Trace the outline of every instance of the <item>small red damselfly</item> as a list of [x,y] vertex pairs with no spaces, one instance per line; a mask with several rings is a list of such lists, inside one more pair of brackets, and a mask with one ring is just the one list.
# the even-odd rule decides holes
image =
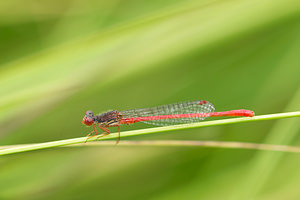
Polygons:
[[94,133],[96,134],[88,138],[88,139],[97,135],[97,126],[105,132],[101,134],[97,137],[101,137],[110,134],[110,130],[106,127],[118,126],[119,138],[118,136],[117,143],[118,143],[120,139],[120,125],[125,124],[130,124],[138,122],[142,122],[158,126],[165,126],[177,124],[183,124],[197,122],[209,117],[228,116],[237,116],[252,117],[254,116],[254,112],[250,110],[243,110],[245,109],[227,111],[221,112],[214,112],[215,109],[212,103],[204,100],[199,101],[189,101],[159,106],[151,108],[131,109],[132,110],[118,111],[114,110],[98,115],[94,115],[92,111],[87,111],[82,121],[82,123],[88,126],[94,125],[94,129],[87,137]]

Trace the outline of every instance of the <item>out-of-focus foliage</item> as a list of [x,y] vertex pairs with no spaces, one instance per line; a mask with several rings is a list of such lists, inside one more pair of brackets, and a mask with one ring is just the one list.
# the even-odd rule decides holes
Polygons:
[[[12,0],[0,2],[0,136],[2,145],[42,142],[88,135],[90,129],[80,123],[86,110],[104,112],[110,109],[122,110],[131,108],[146,107],[188,100],[205,99],[214,103],[217,111],[245,108],[254,110],[258,114],[300,110],[300,67],[299,63],[300,41],[300,2],[296,0],[261,0],[143,1],[132,0],[126,1],[66,0],[28,1]],[[298,154],[244,150],[232,150],[179,147],[89,147],[52,149],[0,157],[0,199],[234,199],[273,199],[299,200],[300,196],[300,159]],[[164,139],[241,141],[293,145],[300,145],[299,119],[280,120],[161,133],[131,138],[131,140]],[[149,127],[141,123],[121,128],[126,130]]]

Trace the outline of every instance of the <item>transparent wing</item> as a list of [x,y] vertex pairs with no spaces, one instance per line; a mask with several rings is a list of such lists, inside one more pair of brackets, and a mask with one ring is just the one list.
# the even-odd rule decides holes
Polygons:
[[[180,114],[203,113],[209,113],[214,112],[215,108],[214,108],[213,104],[207,101],[203,101],[197,100],[199,101],[189,101],[171,104],[158,106],[157,107],[149,108],[134,109],[122,111],[119,113],[121,114],[123,118],[135,118],[153,116],[167,115]],[[144,123],[153,125],[158,126],[167,126],[177,124],[182,124],[189,123],[198,122],[206,118],[204,117],[191,117],[189,118],[179,118],[167,119],[163,119],[148,121],[141,121]]]

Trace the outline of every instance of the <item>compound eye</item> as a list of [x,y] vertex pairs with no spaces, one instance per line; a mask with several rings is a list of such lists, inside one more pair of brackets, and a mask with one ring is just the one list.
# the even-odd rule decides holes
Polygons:
[[87,117],[93,117],[94,115],[92,111],[87,111],[86,114]]
[[93,120],[90,118],[88,118],[84,117],[82,121],[82,123],[88,126],[91,126],[93,124]]

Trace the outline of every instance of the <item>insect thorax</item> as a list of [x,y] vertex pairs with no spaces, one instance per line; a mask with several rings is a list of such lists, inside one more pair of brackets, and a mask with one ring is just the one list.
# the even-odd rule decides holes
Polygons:
[[118,111],[114,110],[112,111],[111,111],[98,115],[94,116],[94,118],[95,122],[96,122],[103,126],[114,126],[119,125],[119,123],[121,119],[121,117]]

